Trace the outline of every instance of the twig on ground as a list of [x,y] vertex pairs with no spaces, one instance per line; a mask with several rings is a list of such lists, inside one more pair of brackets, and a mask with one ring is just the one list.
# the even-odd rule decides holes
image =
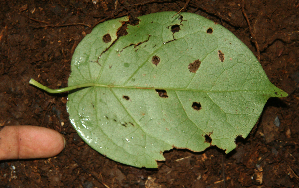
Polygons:
[[190,1],[191,0],[187,0],[183,8],[181,9],[180,10],[180,11],[176,13],[173,17],[177,15],[178,14],[180,14],[182,10],[186,9]]
[[252,29],[252,28],[247,15],[244,8],[245,4],[245,2],[246,1],[242,0],[242,12],[245,18],[248,25],[251,37],[253,42],[254,42],[257,53],[257,57],[260,62],[260,51],[258,43],[256,39],[255,33],[255,29]]
[[33,21],[46,24],[50,24],[51,23],[39,20],[26,16],[28,18]]
[[[100,183],[107,188],[111,188],[110,187],[97,177],[98,176],[93,173],[91,173],[85,168],[74,158],[75,159],[73,159],[84,172],[90,175]],[[100,174],[101,179],[103,179],[102,175]]]
[[[171,2],[171,0],[162,1],[160,0],[149,0],[149,1],[138,3],[127,6],[122,6],[120,9],[116,10],[116,9],[119,4],[119,3],[118,1],[116,6],[115,4],[115,9],[111,15],[102,19],[94,24],[92,27],[93,28],[100,23],[101,23],[109,19],[114,18],[115,18],[115,15],[119,14],[119,13],[125,9],[126,9],[137,6],[142,6],[147,4],[156,3],[160,3]],[[127,13],[119,15],[116,17],[121,17],[127,15]],[[129,13],[129,10],[128,11]]]
[[35,26],[31,25],[31,27],[37,28],[41,28],[54,27],[60,27],[75,26],[80,25],[88,27],[91,27],[91,25],[82,23],[72,23],[70,24],[64,24],[58,25],[60,24],[56,25],[51,25],[51,24],[40,26]]
[[270,46],[276,41],[279,40],[283,42],[284,43],[288,43],[286,44],[293,42],[293,41],[297,41],[297,39],[299,35],[299,31],[286,32],[278,31],[274,33],[271,37],[267,37],[267,39],[265,45],[263,45],[261,49],[260,48],[261,52],[262,52],[268,48]]

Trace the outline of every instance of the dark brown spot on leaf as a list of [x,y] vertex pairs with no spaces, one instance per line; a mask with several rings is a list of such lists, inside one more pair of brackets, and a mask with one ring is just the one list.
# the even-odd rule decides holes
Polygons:
[[166,90],[160,89],[155,89],[155,90],[161,98],[168,98],[168,96]]
[[180,17],[178,18],[182,23],[183,19],[183,16],[181,14]]
[[188,67],[189,71],[193,73],[197,73],[196,72],[198,69],[201,63],[199,60],[195,60],[194,62],[189,64]]
[[218,50],[219,61],[220,60],[222,62],[224,62],[224,55],[221,50]]
[[127,123],[125,122],[126,123],[121,123],[122,126],[127,127]]
[[171,31],[174,32],[172,33],[179,32],[180,28],[180,25],[172,25],[171,27]]
[[159,64],[160,60],[161,59],[157,56],[153,56],[152,59],[152,63],[157,66]]
[[121,27],[118,29],[117,34],[118,39],[119,37],[127,35],[128,33],[126,29],[127,29],[127,22],[123,22]]
[[130,100],[130,98],[129,97],[124,95],[123,98],[126,100]]
[[210,135],[206,134],[205,137],[205,142],[208,143],[212,143],[212,137],[211,139]]
[[198,102],[193,102],[192,107],[194,110],[200,110],[201,108],[201,104]]
[[111,38],[110,34],[106,34],[103,36],[103,40],[106,44],[107,43],[111,42]]
[[212,28],[208,28],[207,31],[208,34],[212,34],[213,33],[213,29]]

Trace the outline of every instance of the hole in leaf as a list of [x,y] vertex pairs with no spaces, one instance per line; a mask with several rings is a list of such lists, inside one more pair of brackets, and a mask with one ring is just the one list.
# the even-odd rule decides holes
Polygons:
[[192,107],[194,110],[200,110],[201,108],[201,104],[198,102],[193,102]]
[[103,41],[106,43],[112,42],[110,41],[112,40],[110,34],[105,34],[103,37]]
[[127,29],[127,22],[123,22],[121,27],[118,29],[117,34],[118,39],[119,37],[127,35],[128,33],[126,29]]
[[212,28],[208,28],[207,31],[208,34],[212,34],[213,33],[213,29]]
[[180,25],[172,25],[171,27],[171,31],[174,32],[172,33],[179,32],[180,28]]
[[130,100],[129,96],[125,96],[124,94],[123,98],[126,100]]
[[205,141],[206,143],[210,143],[211,145],[212,141],[212,138],[210,137],[211,136],[206,134],[205,137]]
[[168,98],[168,96],[166,90],[159,89],[155,89],[155,90],[161,98]]
[[198,69],[201,63],[199,60],[195,60],[194,62],[189,64],[188,67],[189,71],[193,73],[197,73],[196,72]]
[[133,26],[138,25],[140,20],[136,17],[132,15],[129,15],[129,24]]
[[153,56],[152,59],[152,63],[157,66],[159,64],[160,60],[161,59],[157,56]]
[[246,140],[241,136],[243,135],[238,135],[235,140],[235,142],[237,145],[242,143],[245,144],[246,142]]
[[224,55],[221,50],[218,50],[219,61],[220,60],[222,62],[224,62]]

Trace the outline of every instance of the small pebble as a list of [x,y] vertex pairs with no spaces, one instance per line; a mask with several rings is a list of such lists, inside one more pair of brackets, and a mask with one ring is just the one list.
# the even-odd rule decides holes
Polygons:
[[277,115],[274,121],[274,125],[277,127],[281,126],[280,125],[280,121]]

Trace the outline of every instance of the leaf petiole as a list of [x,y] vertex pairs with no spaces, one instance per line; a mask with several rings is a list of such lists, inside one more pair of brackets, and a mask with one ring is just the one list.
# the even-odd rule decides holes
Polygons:
[[55,94],[57,93],[61,93],[70,91],[81,88],[90,87],[96,85],[93,83],[89,83],[83,84],[76,86],[72,86],[64,88],[56,89],[51,89],[41,84],[35,80],[31,78],[29,82],[29,84],[33,85],[49,93]]

